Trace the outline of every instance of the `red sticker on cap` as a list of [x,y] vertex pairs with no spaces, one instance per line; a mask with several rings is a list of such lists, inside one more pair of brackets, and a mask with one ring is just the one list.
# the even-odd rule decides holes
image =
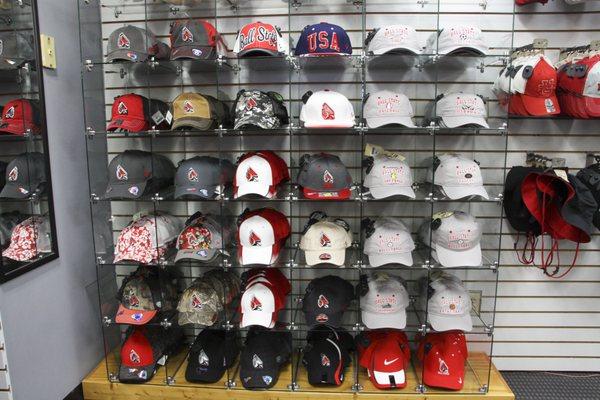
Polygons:
[[202,309],[202,303],[195,293],[192,297],[191,306],[195,309]]
[[183,108],[186,113],[194,113],[194,108],[192,103],[188,100],[187,99],[184,103],[184,104]]
[[246,110],[250,110],[254,108],[257,104],[256,100],[253,98],[249,98],[246,102]]

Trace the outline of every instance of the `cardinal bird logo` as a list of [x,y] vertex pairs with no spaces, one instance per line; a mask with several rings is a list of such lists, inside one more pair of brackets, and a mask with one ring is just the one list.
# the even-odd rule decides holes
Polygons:
[[123,33],[120,33],[118,37],[118,42],[117,44],[119,48],[125,49],[129,49],[130,47],[130,41],[127,36]]
[[255,297],[257,296],[253,296],[253,297],[250,304],[252,310],[255,311],[262,311],[262,303]]
[[194,37],[191,31],[186,27],[184,27],[181,34],[181,37],[184,42],[193,42]]
[[184,103],[184,104],[183,108],[186,113],[194,113],[194,109],[193,105],[190,101],[186,100]]
[[209,359],[207,355],[203,349],[201,349],[198,358],[199,365],[204,366],[208,366],[209,364]]
[[253,98],[249,98],[246,102],[246,108],[248,111],[253,109],[257,104],[256,100]]
[[198,173],[192,168],[189,168],[187,175],[189,181],[196,182],[198,181],[198,177],[199,177]]
[[201,309],[202,307],[202,303],[199,298],[195,295],[193,295],[192,298],[191,304],[192,308],[197,309]]
[[443,375],[449,375],[449,369],[447,365],[443,359],[439,358],[439,363],[438,374]]
[[258,180],[258,174],[250,167],[249,167],[246,173],[246,178],[248,182],[257,182]]
[[10,119],[14,118],[15,114],[15,108],[16,107],[12,106],[6,111],[4,118],[9,119]]
[[259,358],[257,354],[254,354],[252,360],[254,369],[263,369],[263,361]]
[[329,308],[329,302],[327,298],[323,295],[321,293],[318,298],[317,304],[319,308]]
[[131,362],[136,364],[140,364],[141,363],[141,359],[139,355],[136,353],[134,349],[131,349],[129,357]]
[[119,164],[117,167],[116,172],[116,176],[118,180],[128,180],[128,174],[126,170]]
[[330,360],[326,354],[321,353],[321,362],[322,366],[328,367],[332,365],[331,364]]
[[333,109],[326,103],[323,103],[322,108],[322,118],[325,120],[334,120],[335,118],[335,113]]
[[333,184],[334,183],[334,179],[332,174],[327,170],[324,171],[323,180],[324,182],[329,184]]
[[327,235],[323,233],[321,233],[320,242],[321,246],[324,247],[331,247],[331,242]]
[[251,246],[261,246],[261,240],[259,236],[253,231],[251,231],[249,237],[249,242]]
[[135,294],[131,293],[129,293],[127,300],[128,298],[129,307],[138,307],[140,304],[139,298]]
[[13,182],[18,180],[18,167],[15,166],[9,173],[8,178],[8,180]]
[[123,101],[121,101],[118,106],[118,111],[119,115],[127,115],[128,113],[128,109],[126,105]]

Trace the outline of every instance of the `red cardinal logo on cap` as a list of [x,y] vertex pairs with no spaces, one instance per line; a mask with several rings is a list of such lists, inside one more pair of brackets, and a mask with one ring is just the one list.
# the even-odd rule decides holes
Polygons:
[[258,175],[250,166],[246,172],[246,178],[248,182],[257,182],[258,180]]
[[119,164],[117,167],[116,172],[116,176],[118,180],[128,180],[128,174],[126,170]]
[[253,109],[257,104],[256,100],[253,98],[249,98],[246,102],[246,109],[249,110]]
[[250,306],[253,311],[262,311],[262,304],[256,297],[254,295],[251,301]]
[[202,307],[202,303],[198,297],[194,294],[192,297],[191,306],[195,309],[201,309]]
[[117,44],[119,48],[124,48],[129,49],[130,47],[130,41],[127,36],[123,33],[120,33],[118,37],[118,44]]
[[194,37],[191,31],[186,27],[184,27],[181,34],[181,37],[184,42],[193,42]]
[[18,167],[15,166],[9,173],[8,176],[8,180],[13,182],[17,180],[18,178]]
[[326,184],[332,185],[334,182],[334,178],[332,174],[327,170],[325,170],[323,176],[323,182]]
[[449,375],[449,369],[447,365],[443,359],[439,358],[438,359],[439,361],[438,374],[443,375]]
[[139,355],[136,353],[134,349],[131,349],[129,357],[131,362],[137,364],[141,363],[141,359]]
[[321,246],[324,247],[329,247],[331,246],[331,242],[327,235],[325,233],[321,233],[320,242]]
[[123,101],[121,101],[118,106],[118,113],[121,115],[127,115],[128,113],[128,109],[126,105]]
[[251,245],[252,246],[261,246],[261,240],[259,236],[253,231],[251,231],[249,237],[249,242]]
[[9,119],[10,119],[14,118],[15,114],[15,108],[16,107],[12,106],[6,111],[4,118]]
[[335,118],[335,113],[333,109],[326,103],[323,103],[322,110],[322,118],[325,120],[334,120]]
[[134,294],[130,293],[127,298],[127,301],[130,307],[135,307],[139,306],[140,302],[138,297]]
[[330,360],[326,354],[321,353],[321,362],[322,366],[326,366],[327,367],[331,366],[331,364]]
[[327,298],[323,295],[321,293],[318,298],[317,304],[319,308],[329,308],[329,302]]
[[183,108],[186,113],[194,113],[194,109],[193,105],[190,101],[186,100],[184,103],[184,104]]
[[197,172],[192,168],[189,168],[187,175],[189,181],[197,182],[199,177]]

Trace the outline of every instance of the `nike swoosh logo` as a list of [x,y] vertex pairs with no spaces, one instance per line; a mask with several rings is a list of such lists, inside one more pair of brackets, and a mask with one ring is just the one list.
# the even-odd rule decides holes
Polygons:
[[394,359],[389,361],[386,359],[384,359],[384,365],[387,366],[393,363],[399,359],[397,358]]

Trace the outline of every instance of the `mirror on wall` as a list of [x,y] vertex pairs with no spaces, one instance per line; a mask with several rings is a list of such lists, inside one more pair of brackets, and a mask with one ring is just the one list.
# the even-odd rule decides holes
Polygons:
[[0,0],[0,219],[0,245],[2,252],[0,263],[0,281],[4,282],[43,265],[58,257],[48,153],[48,135],[46,124],[40,45],[36,2],[32,0]]

